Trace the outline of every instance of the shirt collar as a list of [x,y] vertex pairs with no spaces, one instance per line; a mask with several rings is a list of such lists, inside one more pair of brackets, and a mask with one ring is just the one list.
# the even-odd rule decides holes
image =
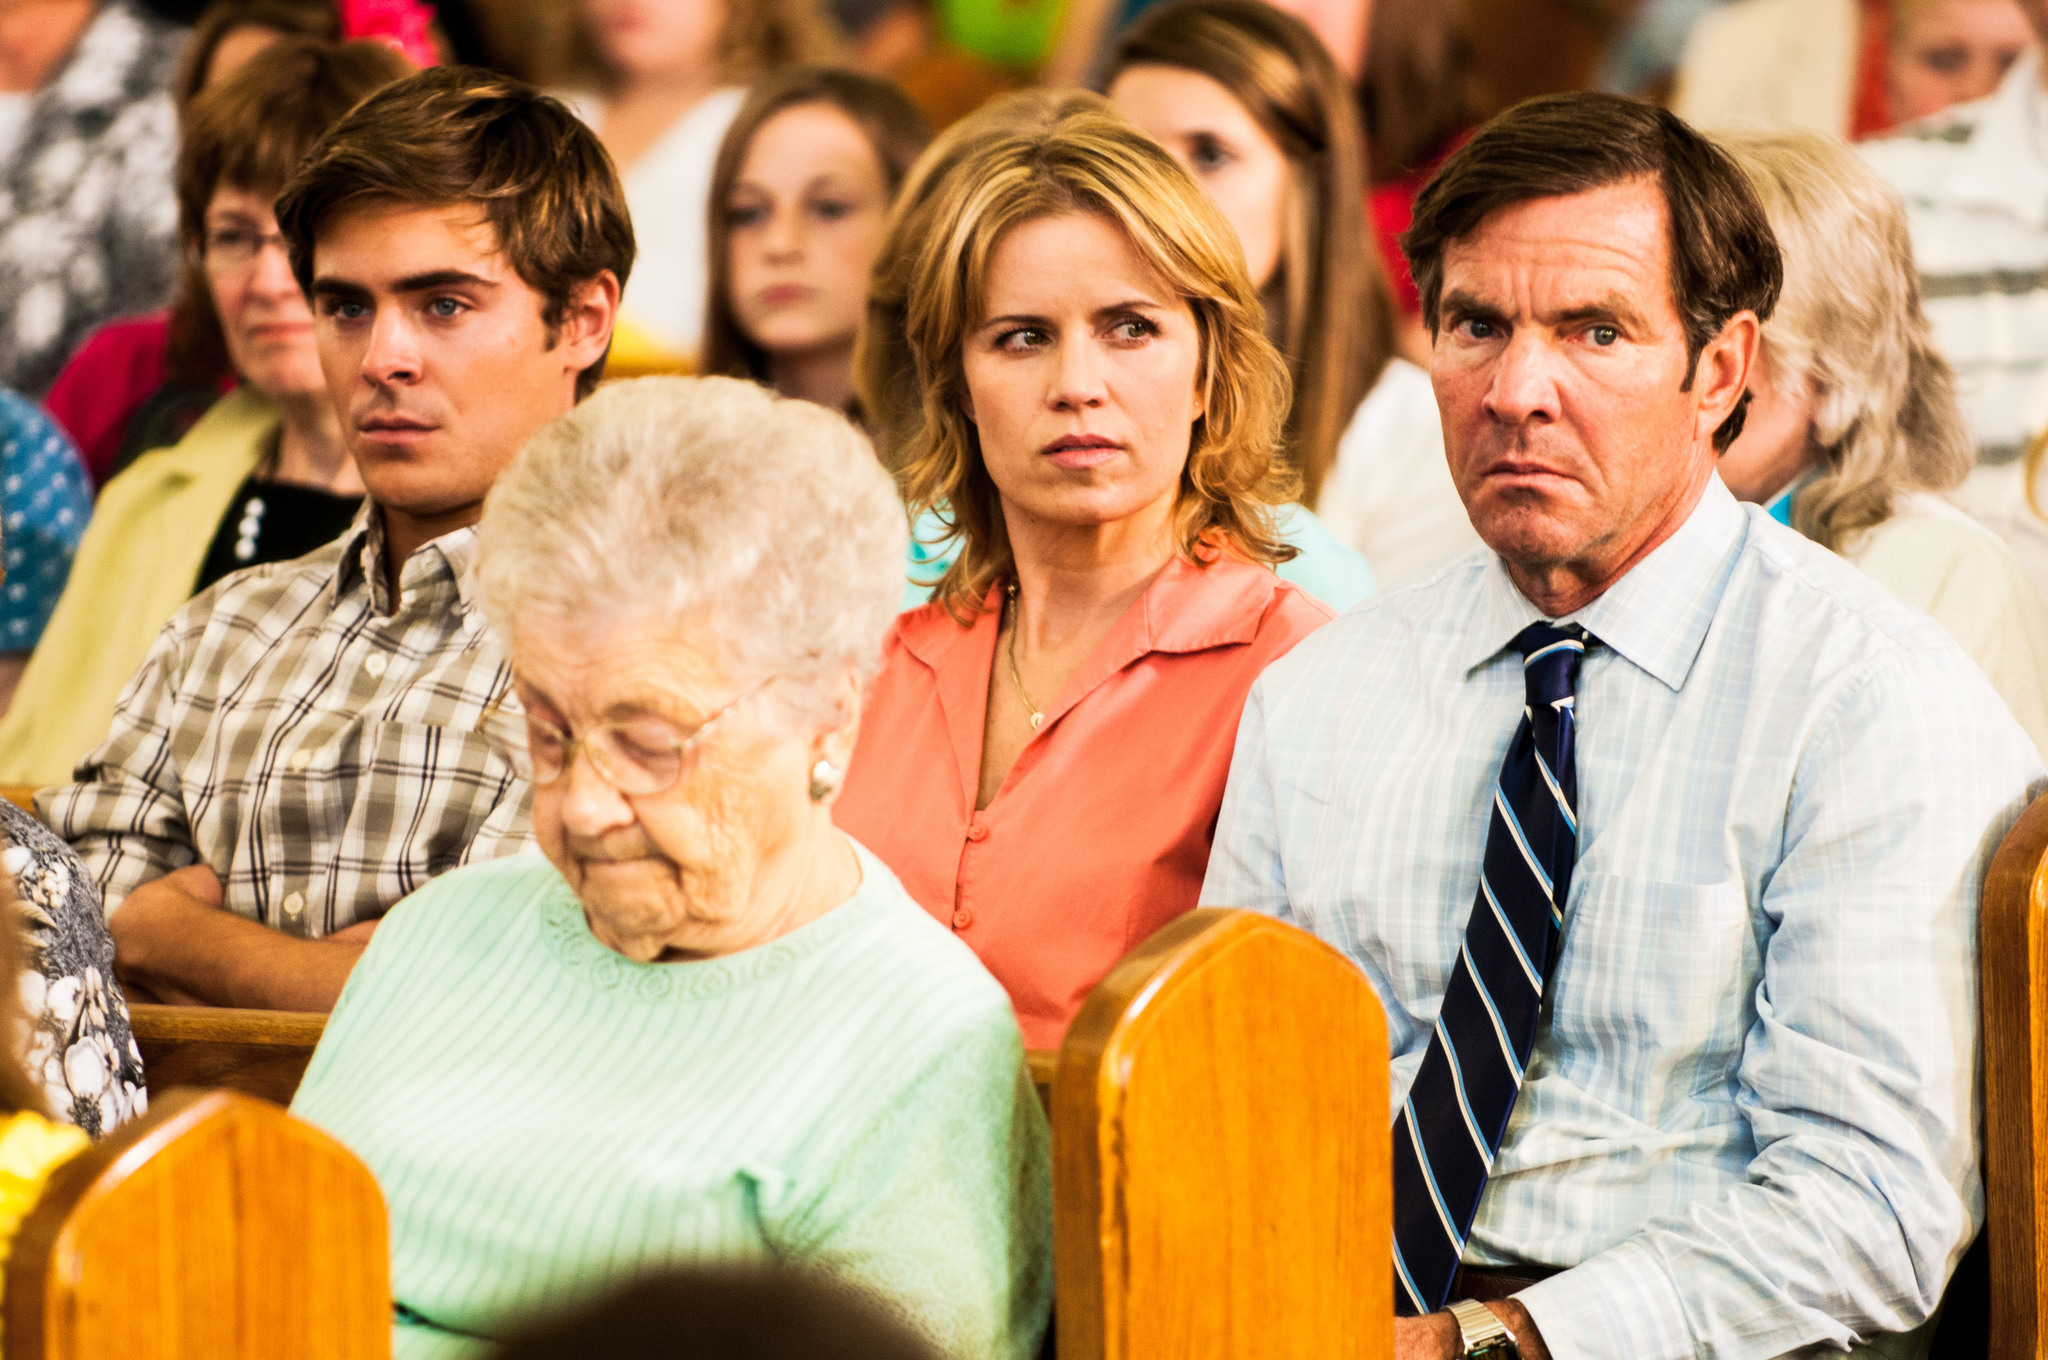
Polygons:
[[1943,196],[1953,201],[2002,208],[2032,223],[2048,222],[2048,93],[2041,85],[2040,53],[2032,44],[2008,72],[1997,90],[1981,102],[1973,132],[1943,184]]
[[[1680,690],[1701,647],[1748,533],[1748,517],[1717,475],[1712,476],[1684,524],[1590,604],[1557,622],[1578,623],[1614,652],[1675,690]],[[1487,563],[1462,659],[1468,672],[1495,659],[1524,627],[1546,617],[1516,587],[1497,554]]]
[[[1253,641],[1272,598],[1283,587],[1279,577],[1269,570],[1235,558],[1225,558],[1204,567],[1176,555],[1084,661],[1048,711],[1049,722],[1105,680],[1149,653],[1190,653]],[[1003,584],[997,583],[983,603],[982,610],[966,629],[959,626],[935,604],[901,616],[898,633],[903,645],[922,662],[943,674],[958,649],[987,653],[1000,626]]]
[[[374,502],[367,497],[342,539],[341,554],[331,587],[330,607],[338,607],[346,593],[360,584],[369,590],[375,611],[386,616],[395,612],[383,568],[385,541],[383,522]],[[458,610],[465,615],[475,608],[473,570],[476,553],[476,528],[469,525],[423,544],[401,567],[400,586],[402,593],[437,577],[453,580],[458,600]]]

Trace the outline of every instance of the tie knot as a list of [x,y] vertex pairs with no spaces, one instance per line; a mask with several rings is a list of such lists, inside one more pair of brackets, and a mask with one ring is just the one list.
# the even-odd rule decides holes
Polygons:
[[1509,645],[1524,658],[1527,700],[1531,707],[1554,707],[1571,701],[1575,693],[1580,663],[1590,639],[1586,630],[1575,624],[1560,625],[1540,621],[1525,628]]

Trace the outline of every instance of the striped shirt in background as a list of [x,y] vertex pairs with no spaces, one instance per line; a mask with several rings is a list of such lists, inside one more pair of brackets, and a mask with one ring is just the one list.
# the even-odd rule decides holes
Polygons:
[[1862,145],[1864,157],[1904,197],[1925,307],[1941,350],[1957,373],[1959,397],[1979,451],[1980,465],[1961,494],[1966,508],[2008,540],[2044,593],[2048,593],[2048,523],[2027,508],[2021,463],[2030,440],[2048,427],[2048,90],[2043,90],[2040,53],[2033,50],[2017,62],[1994,94],[1910,125],[1896,136]]
[[[1757,1360],[1910,1332],[1926,1321],[1983,1214],[1976,1145],[1976,912],[1985,861],[2044,775],[2032,745],[1978,669],[1940,627],[1849,565],[1732,497],[1715,478],[1686,524],[1571,621],[1594,634],[1576,692],[1579,851],[1533,1055],[1463,1257],[1470,1265],[1574,1267],[1519,1294],[1559,1360]],[[1473,906],[1495,781],[1526,697],[1521,660],[1506,645],[1540,614],[1483,551],[1326,625],[1265,672],[1248,699],[1201,902],[1263,910],[1312,930],[1360,964],[1386,1006],[1396,1110],[1422,1062]]]
[[[403,566],[395,613],[382,569],[382,521],[368,503],[346,535],[307,557],[237,573],[192,600],[167,624],[120,700],[107,742],[83,757],[74,784],[43,791],[37,800],[44,819],[69,841],[99,885],[109,914],[138,886],[196,862],[210,866],[224,884],[224,905],[239,915],[297,936],[317,938],[382,913],[429,879],[459,864],[521,850],[529,837],[530,793],[477,729],[484,710],[509,683],[509,663],[473,600],[467,573],[476,549],[473,527],[447,534],[417,550]],[[523,721],[510,701],[491,718],[510,732]]]

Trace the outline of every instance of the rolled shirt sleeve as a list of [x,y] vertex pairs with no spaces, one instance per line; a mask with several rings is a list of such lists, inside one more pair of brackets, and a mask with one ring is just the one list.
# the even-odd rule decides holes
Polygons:
[[196,744],[204,725],[181,700],[177,688],[184,668],[187,611],[183,611],[159,632],[145,662],[119,698],[107,740],[81,759],[71,784],[41,791],[37,801],[42,818],[69,844],[96,885],[109,916],[135,888],[199,861],[186,811],[178,754]]

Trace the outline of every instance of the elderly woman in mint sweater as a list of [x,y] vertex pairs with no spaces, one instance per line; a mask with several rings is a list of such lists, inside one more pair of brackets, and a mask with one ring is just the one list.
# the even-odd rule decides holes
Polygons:
[[292,1108],[347,1143],[376,1173],[391,1211],[397,1357],[477,1355],[524,1315],[654,1264],[752,1258],[811,1265],[867,1289],[963,1360],[1036,1355],[1051,1295],[1049,1138],[1005,993],[964,946],[911,899],[888,867],[832,825],[830,809],[855,738],[861,700],[899,591],[906,529],[899,501],[863,438],[838,415],[734,380],[657,378],[611,386],[540,432],[496,486],[481,521],[477,574],[489,618],[513,652],[507,704],[524,708],[528,749],[507,753],[533,781],[537,853],[451,871],[392,910],[352,975]]

